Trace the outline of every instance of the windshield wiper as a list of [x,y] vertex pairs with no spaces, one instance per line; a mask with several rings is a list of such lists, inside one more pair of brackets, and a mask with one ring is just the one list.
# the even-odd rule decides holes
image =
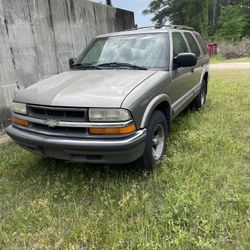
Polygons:
[[98,65],[90,64],[74,64],[72,68],[73,69],[101,69]]
[[108,63],[104,63],[96,65],[99,67],[111,67],[113,68],[126,67],[134,69],[143,70],[147,70],[147,68],[145,67],[140,66],[127,63],[114,62],[110,62]]

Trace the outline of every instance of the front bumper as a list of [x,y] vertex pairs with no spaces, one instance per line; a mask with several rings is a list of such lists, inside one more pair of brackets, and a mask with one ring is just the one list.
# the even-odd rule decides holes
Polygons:
[[107,164],[119,164],[132,162],[142,156],[145,147],[146,129],[140,130],[123,138],[105,139],[81,139],[62,137],[49,136],[35,133],[17,128],[11,125],[6,130],[7,133],[14,141],[27,150],[40,155],[44,157],[48,157],[66,160],[76,162],[98,163]]

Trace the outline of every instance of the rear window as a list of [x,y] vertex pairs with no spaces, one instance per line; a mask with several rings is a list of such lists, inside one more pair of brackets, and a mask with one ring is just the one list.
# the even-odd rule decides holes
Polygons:
[[202,38],[197,32],[195,35],[195,36],[197,39],[203,51],[204,55],[207,55],[208,53],[207,46],[203,39]]
[[200,50],[197,44],[197,43],[191,33],[185,32],[184,34],[187,40],[190,47],[192,53],[193,53],[198,57],[199,57],[201,53],[200,54]]

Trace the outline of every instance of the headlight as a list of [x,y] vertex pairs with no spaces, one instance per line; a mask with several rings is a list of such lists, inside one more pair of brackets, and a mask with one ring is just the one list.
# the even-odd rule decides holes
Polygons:
[[26,104],[16,102],[12,102],[11,109],[13,112],[23,114],[27,114],[26,105]]
[[115,122],[120,121],[127,121],[131,119],[132,118],[131,115],[128,110],[122,109],[98,109],[93,108],[89,109],[89,120],[92,121],[107,121],[111,122],[111,121]]

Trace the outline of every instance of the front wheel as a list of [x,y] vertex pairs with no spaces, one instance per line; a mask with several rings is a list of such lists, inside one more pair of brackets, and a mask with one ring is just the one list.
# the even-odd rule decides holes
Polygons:
[[141,169],[145,171],[149,171],[153,169],[157,164],[159,164],[162,158],[165,153],[166,147],[166,143],[168,131],[168,127],[166,119],[164,115],[161,111],[156,110],[152,115],[149,121],[147,129],[147,135],[145,148],[143,156],[138,160]]

